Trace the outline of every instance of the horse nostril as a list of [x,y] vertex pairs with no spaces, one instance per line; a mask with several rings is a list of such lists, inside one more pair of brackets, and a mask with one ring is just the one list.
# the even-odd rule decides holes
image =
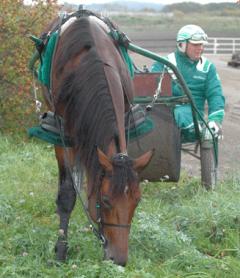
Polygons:
[[124,267],[126,266],[126,262],[123,262],[118,264],[121,266]]
[[126,261],[119,261],[115,259],[112,257],[108,258],[115,263],[113,264],[116,264],[120,266],[125,267],[126,265]]

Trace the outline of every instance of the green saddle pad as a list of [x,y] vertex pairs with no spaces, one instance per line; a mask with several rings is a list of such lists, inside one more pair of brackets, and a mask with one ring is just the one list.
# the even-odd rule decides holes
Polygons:
[[61,138],[60,134],[55,133],[51,131],[48,131],[44,129],[40,126],[35,126],[28,129],[28,135],[31,137],[35,137],[51,144],[63,147],[72,147],[73,145],[70,138],[64,137],[66,138]]
[[[71,138],[67,137],[61,138],[60,134],[45,129],[40,126],[35,126],[28,129],[28,135],[31,137],[35,137],[51,144],[64,147],[72,147],[73,145]],[[151,132],[154,127],[154,125],[153,121],[150,117],[146,117],[145,121],[140,124],[134,128],[132,128],[128,131],[127,129],[125,132],[127,142],[129,140],[133,140],[140,136],[142,136],[150,132]]]

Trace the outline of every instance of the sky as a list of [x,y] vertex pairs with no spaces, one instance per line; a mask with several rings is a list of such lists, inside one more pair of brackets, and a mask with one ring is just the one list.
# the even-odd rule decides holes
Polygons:
[[[149,2],[165,4],[181,3],[182,2],[195,2],[203,4],[212,3],[219,3],[224,2],[235,3],[238,1],[236,0],[184,0],[186,1],[180,0],[131,0],[129,1],[145,2]],[[76,4],[83,4],[100,3],[104,3],[118,1],[116,0],[61,0],[61,2],[66,2]]]

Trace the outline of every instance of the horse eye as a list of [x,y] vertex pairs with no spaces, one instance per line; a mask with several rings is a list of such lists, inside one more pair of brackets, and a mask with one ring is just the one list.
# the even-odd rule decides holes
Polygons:
[[102,198],[102,204],[103,204],[105,208],[110,209],[112,208],[112,206],[109,200],[109,197],[105,195],[103,195]]

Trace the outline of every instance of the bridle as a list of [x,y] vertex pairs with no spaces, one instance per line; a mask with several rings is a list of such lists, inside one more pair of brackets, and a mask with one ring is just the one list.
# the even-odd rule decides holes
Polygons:
[[97,215],[96,221],[98,225],[98,229],[97,231],[98,235],[97,236],[100,240],[102,244],[106,247],[107,243],[107,241],[104,235],[104,230],[103,232],[104,226],[115,228],[129,228],[132,226],[129,224],[124,224],[108,223],[104,221],[102,213],[102,208],[101,187],[104,177],[109,176],[109,175],[110,174],[106,175],[106,171],[102,169],[102,172],[100,176],[99,183],[97,187],[97,191],[96,210],[96,217]]
[[98,187],[96,205],[95,204],[96,210],[96,218],[97,228],[94,222],[90,216],[88,209],[85,206],[83,199],[73,177],[73,173],[71,169],[68,164],[68,167],[73,185],[77,195],[79,199],[84,212],[88,220],[90,229],[91,229],[95,236],[100,240],[101,244],[105,247],[107,246],[107,239],[105,238],[103,228],[104,230],[104,226],[116,228],[129,228],[132,226],[129,224],[124,224],[108,223],[103,221],[102,213],[101,188],[102,181],[105,176],[105,172],[103,169],[100,177]]

